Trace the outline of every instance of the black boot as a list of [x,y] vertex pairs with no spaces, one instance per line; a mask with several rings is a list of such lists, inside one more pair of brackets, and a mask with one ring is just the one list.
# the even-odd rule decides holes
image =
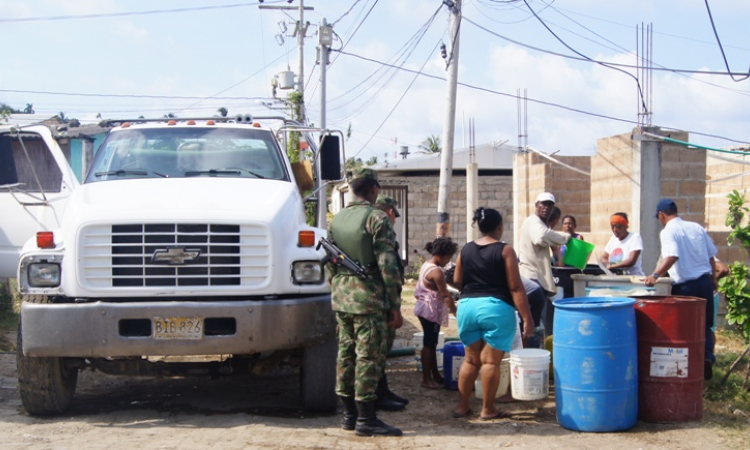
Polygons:
[[353,397],[343,396],[339,396],[340,399],[343,406],[343,415],[341,423],[342,429],[347,430],[354,430],[357,420],[358,416],[358,412],[357,405]]
[[358,413],[358,417],[356,422],[355,431],[356,435],[361,436],[402,436],[402,432],[400,429],[387,425],[376,417],[376,413],[375,402],[360,402],[356,402]]
[[402,402],[394,400],[393,397],[389,396],[390,391],[389,391],[385,374],[383,374],[378,383],[376,390],[377,398],[374,403],[377,410],[388,411],[400,411],[404,409],[406,405]]
[[409,403],[409,400],[396,394],[389,389],[389,387],[386,374],[384,373],[378,383],[376,394],[377,393],[379,399],[384,397],[385,398],[406,405]]

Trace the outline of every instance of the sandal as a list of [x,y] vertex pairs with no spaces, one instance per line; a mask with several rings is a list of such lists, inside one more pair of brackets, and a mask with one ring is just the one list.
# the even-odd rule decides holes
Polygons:
[[487,421],[498,419],[509,418],[510,414],[503,411],[498,411],[497,413],[491,416],[484,417],[480,416],[479,417],[480,420]]
[[464,418],[468,417],[473,414],[473,410],[469,409],[464,413],[458,413],[460,412],[453,411],[452,416],[454,418]]

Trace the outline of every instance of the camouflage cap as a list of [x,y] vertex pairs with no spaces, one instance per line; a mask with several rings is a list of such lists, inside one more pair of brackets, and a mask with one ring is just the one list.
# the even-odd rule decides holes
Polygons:
[[378,181],[377,172],[370,168],[365,167],[361,167],[353,170],[350,177],[351,180],[360,179],[370,179],[375,180],[379,187],[381,186]]
[[396,218],[401,216],[397,208],[397,203],[392,197],[384,195],[378,195],[376,202],[376,204],[381,205],[385,205],[390,206],[393,210]]

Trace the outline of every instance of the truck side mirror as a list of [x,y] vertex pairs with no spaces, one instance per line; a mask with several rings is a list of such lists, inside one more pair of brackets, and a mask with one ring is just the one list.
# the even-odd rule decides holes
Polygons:
[[322,136],[320,146],[320,157],[321,179],[326,180],[338,180],[342,178],[341,173],[341,158],[340,160],[341,151],[340,136],[328,134]]
[[8,136],[0,136],[0,186],[7,185],[17,184],[18,180],[12,146],[12,139]]

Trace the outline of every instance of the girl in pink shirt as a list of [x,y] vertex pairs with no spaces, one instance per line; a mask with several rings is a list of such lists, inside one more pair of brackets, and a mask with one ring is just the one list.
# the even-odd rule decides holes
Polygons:
[[440,237],[426,244],[425,250],[431,254],[431,258],[422,265],[415,292],[416,303],[414,312],[420,321],[424,332],[423,345],[421,356],[423,371],[422,387],[433,389],[439,389],[443,387],[443,378],[438,371],[436,357],[436,349],[441,326],[448,326],[449,313],[456,314],[456,305],[447,287],[446,276],[443,269],[450,261],[457,251],[458,245],[449,238]]

